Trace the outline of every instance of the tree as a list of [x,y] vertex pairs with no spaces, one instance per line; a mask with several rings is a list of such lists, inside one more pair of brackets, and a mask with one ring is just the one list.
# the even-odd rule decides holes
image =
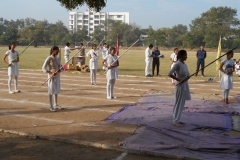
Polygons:
[[61,5],[65,7],[66,9],[70,10],[80,7],[78,6],[83,6],[85,3],[89,8],[93,8],[98,12],[104,7],[106,6],[106,0],[56,0],[58,1],[62,4]]
[[232,41],[232,37],[236,31],[236,27],[240,24],[240,19],[236,18],[237,14],[237,10],[229,7],[212,7],[211,9],[206,12],[202,13],[201,17],[196,19],[192,21],[192,24],[190,24],[190,29],[193,34],[203,35],[203,38],[201,44],[195,44],[198,46],[205,43],[206,47],[217,47],[218,43],[217,43],[220,36],[220,35],[226,39],[226,43],[228,44],[227,40]]

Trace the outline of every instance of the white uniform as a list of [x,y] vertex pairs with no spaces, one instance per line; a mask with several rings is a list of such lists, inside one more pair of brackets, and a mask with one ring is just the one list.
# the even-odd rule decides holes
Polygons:
[[[181,117],[182,112],[184,108],[185,102],[185,100],[191,100],[191,97],[189,88],[188,81],[187,81],[183,83],[175,86],[175,94],[174,92],[175,100],[174,99],[175,104],[173,110],[173,122],[175,123],[179,122],[179,121]],[[184,63],[180,61],[177,61],[173,67],[169,72],[168,75],[172,75],[175,71],[176,75],[176,77],[182,80],[186,78],[190,75],[188,69],[187,65]],[[177,84],[179,83],[177,80]]]
[[12,62],[13,60],[17,60],[16,59],[19,54],[17,51],[11,52],[13,51],[9,50],[6,52],[6,55],[8,55],[8,62],[11,63],[12,63],[11,66],[8,67],[8,76],[18,76],[19,74],[19,69],[18,62]]
[[91,55],[89,56],[91,57],[89,61],[90,77],[91,83],[95,82],[96,84],[96,75],[98,67],[99,51],[97,50],[94,51],[92,48],[87,54],[87,55]]
[[[42,70],[45,74],[48,71],[55,72],[60,68],[61,68],[60,60],[57,56],[53,57],[55,56],[50,56],[48,57],[47,57],[42,67]],[[48,93],[49,95],[58,94],[60,93],[60,73],[57,73],[56,76],[50,79],[49,78],[48,85]],[[48,74],[48,78],[52,77],[51,76],[51,74]]]
[[64,50],[64,54],[65,62],[66,63],[69,61],[70,49],[68,46],[65,46]]
[[[118,77],[118,69],[117,67],[113,67],[115,68],[108,69],[106,74],[107,82],[107,98],[110,99],[114,98],[113,91],[115,82]],[[113,65],[111,66],[117,65],[117,61],[118,57],[116,55],[112,56],[110,53],[106,58],[106,65],[108,66]]]
[[146,65],[145,70],[145,76],[149,75],[150,74],[149,69],[150,71],[150,66],[152,58],[151,56],[150,58],[151,54],[149,46],[147,49],[146,47],[145,54],[145,61]]
[[[233,87],[233,75],[232,73],[230,74],[222,74],[222,77],[220,83],[220,87],[224,89],[232,89]],[[223,68],[223,70],[227,71],[228,70],[232,70],[235,62],[233,62],[235,61],[231,59],[229,60],[226,59],[221,62],[224,63]]]
[[[106,59],[106,58],[108,55],[108,48],[103,47],[103,48],[98,49],[101,51],[102,51],[102,59]],[[106,70],[107,68],[106,69],[103,65],[102,69]],[[106,64],[106,63],[107,62],[103,63]]]

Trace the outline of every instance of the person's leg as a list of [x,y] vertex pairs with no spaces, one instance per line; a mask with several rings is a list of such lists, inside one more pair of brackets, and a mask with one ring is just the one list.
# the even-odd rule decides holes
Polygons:
[[155,64],[156,66],[154,59],[152,62],[152,74],[154,77]]
[[205,62],[206,61],[202,60],[201,65],[202,72],[202,76],[204,76],[204,72]]
[[14,84],[15,88],[14,92],[19,92],[21,91],[17,89],[18,83],[18,76],[14,76]]
[[225,93],[226,99],[225,103],[228,104],[229,104],[228,98],[230,89],[225,89]]
[[93,69],[90,69],[90,79],[92,86],[93,84]]
[[196,72],[195,76],[196,75],[197,77],[199,69],[200,65],[200,60],[197,60]]
[[173,122],[174,124],[178,124],[180,121],[180,119],[182,114],[183,108],[184,110],[185,101],[186,97],[185,99],[186,92],[185,94],[184,88],[183,90],[181,87],[177,87],[179,88],[175,89],[175,104],[173,110]]
[[116,79],[112,79],[111,82],[110,88],[111,90],[111,94],[110,92],[111,98],[117,98],[115,97],[114,96],[113,92]]
[[53,106],[52,101],[52,95],[49,95],[49,101],[50,107],[50,111],[55,112],[56,111]]
[[160,61],[158,60],[156,64],[157,66],[157,75],[159,75],[159,71]]
[[148,63],[146,59],[145,61],[145,65],[146,63],[145,70],[145,76],[149,75],[148,74]]
[[11,85],[12,79],[12,75],[9,75],[8,84],[9,94],[11,91]]
[[93,72],[93,79],[95,86],[96,84],[96,79],[97,69],[94,69]]
[[110,86],[111,84],[111,79],[107,79],[107,84],[106,88],[107,92],[107,98],[110,99],[111,99],[111,94],[110,96],[111,90]]

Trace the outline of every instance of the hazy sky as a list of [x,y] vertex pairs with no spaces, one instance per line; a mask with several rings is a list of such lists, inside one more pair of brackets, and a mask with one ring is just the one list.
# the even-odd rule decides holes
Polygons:
[[[135,23],[143,28],[147,28],[150,24],[154,29],[166,27],[171,27],[178,24],[181,24],[189,26],[194,19],[201,16],[202,13],[207,11],[212,7],[226,6],[238,10],[238,14],[237,18],[240,19],[240,0],[107,0],[107,4],[105,8],[103,8],[102,12],[130,12],[130,23]],[[4,19],[11,20],[31,18],[38,20],[42,20],[46,19],[50,23],[54,23],[60,19],[68,28],[68,10],[61,6],[59,2],[55,0],[1,0],[0,11],[0,17],[3,17]],[[86,11],[88,7],[84,6],[72,11]]]

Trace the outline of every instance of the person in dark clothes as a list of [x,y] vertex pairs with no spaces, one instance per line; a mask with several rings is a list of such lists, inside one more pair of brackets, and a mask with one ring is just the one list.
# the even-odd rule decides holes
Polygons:
[[163,55],[161,55],[159,50],[157,46],[156,46],[152,52],[153,61],[152,62],[152,76],[154,76],[154,72],[156,67],[157,72],[156,76],[160,76],[159,73],[160,62],[159,58],[164,58]]
[[201,70],[203,78],[204,76],[204,69],[203,69],[205,66],[205,59],[207,56],[207,54],[206,49],[205,51],[203,45],[201,45],[199,50],[198,50],[196,54],[197,60],[197,64],[195,77],[196,76],[198,75],[199,68],[201,64]]

